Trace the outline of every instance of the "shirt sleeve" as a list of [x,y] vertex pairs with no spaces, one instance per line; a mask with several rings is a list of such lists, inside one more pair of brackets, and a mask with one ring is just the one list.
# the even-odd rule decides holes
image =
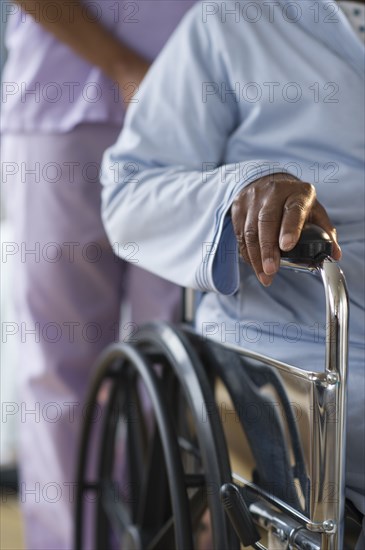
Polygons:
[[274,171],[265,159],[247,160],[232,164],[223,164],[230,138],[240,123],[237,103],[233,95],[223,97],[220,93],[220,84],[227,81],[226,69],[220,55],[220,37],[219,22],[207,24],[202,21],[201,5],[197,4],[185,17],[146,76],[134,104],[128,110],[124,129],[115,145],[107,150],[104,156],[101,177],[103,185],[102,215],[107,233],[118,254],[128,261],[132,245],[135,251],[133,259],[141,267],[183,286],[230,295],[237,290],[239,285],[238,252],[229,212],[233,201],[242,188],[256,179]]

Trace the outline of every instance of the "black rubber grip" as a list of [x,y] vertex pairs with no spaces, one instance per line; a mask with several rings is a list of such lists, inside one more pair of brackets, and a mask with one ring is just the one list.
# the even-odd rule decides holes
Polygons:
[[323,259],[332,255],[332,247],[333,243],[328,234],[320,227],[314,224],[307,223],[304,227],[300,238],[296,246],[291,251],[281,252],[282,258],[306,262],[321,262]]
[[222,486],[220,490],[220,496],[225,510],[243,546],[249,546],[253,545],[260,540],[260,536],[253,522],[251,515],[247,506],[237,487],[234,484],[228,483]]

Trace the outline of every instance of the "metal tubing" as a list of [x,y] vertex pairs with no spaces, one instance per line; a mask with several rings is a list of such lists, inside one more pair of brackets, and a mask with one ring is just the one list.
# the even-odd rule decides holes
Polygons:
[[[308,266],[282,260],[281,266],[320,275],[323,283],[326,301],[326,341],[325,370],[328,387],[322,402],[318,403],[319,407],[318,419],[322,428],[319,440],[314,442],[314,453],[318,467],[319,484],[318,497],[320,489],[332,480],[336,482],[335,493],[337,497],[332,504],[333,517],[327,519],[334,522],[333,534],[325,533],[322,537],[322,550],[338,550],[343,547],[345,496],[345,465],[346,423],[347,382],[348,360],[348,322],[349,318],[348,299],[345,277],[338,264],[327,258],[317,266],[313,265]],[[325,424],[326,411],[331,403],[336,405],[336,422],[329,426]],[[315,523],[318,510],[320,516],[322,502],[315,504],[311,515]],[[324,473],[320,479],[319,465]]]
[[[317,465],[316,478],[319,484],[314,490],[311,506],[310,522],[304,522],[311,531],[322,530],[321,550],[339,550],[343,548],[345,496],[345,462],[347,377],[348,365],[348,320],[349,316],[347,288],[343,272],[335,262],[329,258],[316,265],[309,265],[281,259],[281,267],[321,276],[324,288],[326,303],[326,347],[324,373],[311,373],[313,382],[317,381],[318,391],[314,391],[314,421],[318,426],[317,437],[313,442],[313,462]],[[238,352],[276,367],[287,372],[291,370],[300,376],[301,369],[289,365],[234,346],[228,346]],[[334,483],[335,497],[332,502],[327,502],[323,497],[323,488]],[[336,410],[336,422],[328,422],[327,413]],[[309,373],[302,371],[306,379]],[[251,485],[245,480],[245,485]]]
[[326,362],[325,367],[329,382],[331,381],[335,384],[336,400],[337,405],[333,452],[331,463],[334,478],[338,484],[337,490],[338,498],[335,504],[335,520],[337,524],[336,532],[328,538],[328,545],[324,546],[323,550],[335,550],[343,547],[345,498],[345,464],[347,383],[348,359],[348,323],[349,317],[347,287],[343,273],[337,264],[329,260],[324,260],[320,270],[326,297],[326,316],[327,322],[326,333]]

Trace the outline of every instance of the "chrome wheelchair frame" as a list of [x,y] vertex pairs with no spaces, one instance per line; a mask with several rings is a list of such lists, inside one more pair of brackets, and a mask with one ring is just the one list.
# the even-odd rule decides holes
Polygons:
[[[95,542],[97,549],[113,548],[162,550],[200,548],[202,522],[207,517],[213,549],[239,549],[241,544],[255,548],[296,548],[300,550],[341,550],[344,546],[345,490],[346,389],[348,358],[348,302],[345,279],[339,266],[328,257],[328,242],[305,232],[291,257],[280,260],[282,267],[322,277],[325,292],[327,325],[325,367],[323,372],[311,372],[238,347],[205,342],[188,326],[177,328],[165,323],[153,323],[142,328],[135,343],[123,343],[110,346],[103,354],[87,401],[88,407],[83,429],[78,468],[75,549],[85,550],[84,536],[86,495],[93,493]],[[242,419],[258,463],[252,480],[231,470],[229,452],[216,398],[217,379],[225,387],[234,405],[239,404],[240,396],[237,387],[249,387],[255,396],[266,405],[268,398],[262,395],[262,388],[269,383],[286,411],[285,422],[277,418],[270,425],[265,419],[261,425],[268,437],[274,433],[278,443],[277,448],[292,446],[273,454],[273,474],[281,479],[281,486],[273,489],[268,482],[271,457],[266,460],[264,443],[258,442],[246,419]],[[310,420],[304,425],[308,445],[303,445],[288,397],[294,386],[303,403],[310,407]],[[96,430],[100,432],[98,452],[92,453],[94,420],[97,408],[102,409],[103,418]],[[261,535],[256,528],[268,531],[268,547],[259,542]],[[192,295],[188,293],[186,311],[194,309]],[[96,458],[93,471],[89,461]],[[123,460],[118,463],[118,447]],[[282,498],[289,493],[289,503]]]

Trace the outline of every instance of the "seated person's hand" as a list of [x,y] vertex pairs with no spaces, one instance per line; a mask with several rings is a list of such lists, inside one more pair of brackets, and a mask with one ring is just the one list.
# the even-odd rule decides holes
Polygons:
[[308,221],[317,225],[327,232],[333,241],[333,258],[339,260],[341,256],[341,250],[337,242],[336,232],[324,208],[316,199],[316,191],[314,186],[285,173],[278,173],[257,179],[242,190],[233,203],[231,211],[232,221],[241,254],[244,260],[252,266],[260,282],[265,286],[269,286],[280,266],[280,250],[289,251],[295,246],[300,236],[304,224]]

